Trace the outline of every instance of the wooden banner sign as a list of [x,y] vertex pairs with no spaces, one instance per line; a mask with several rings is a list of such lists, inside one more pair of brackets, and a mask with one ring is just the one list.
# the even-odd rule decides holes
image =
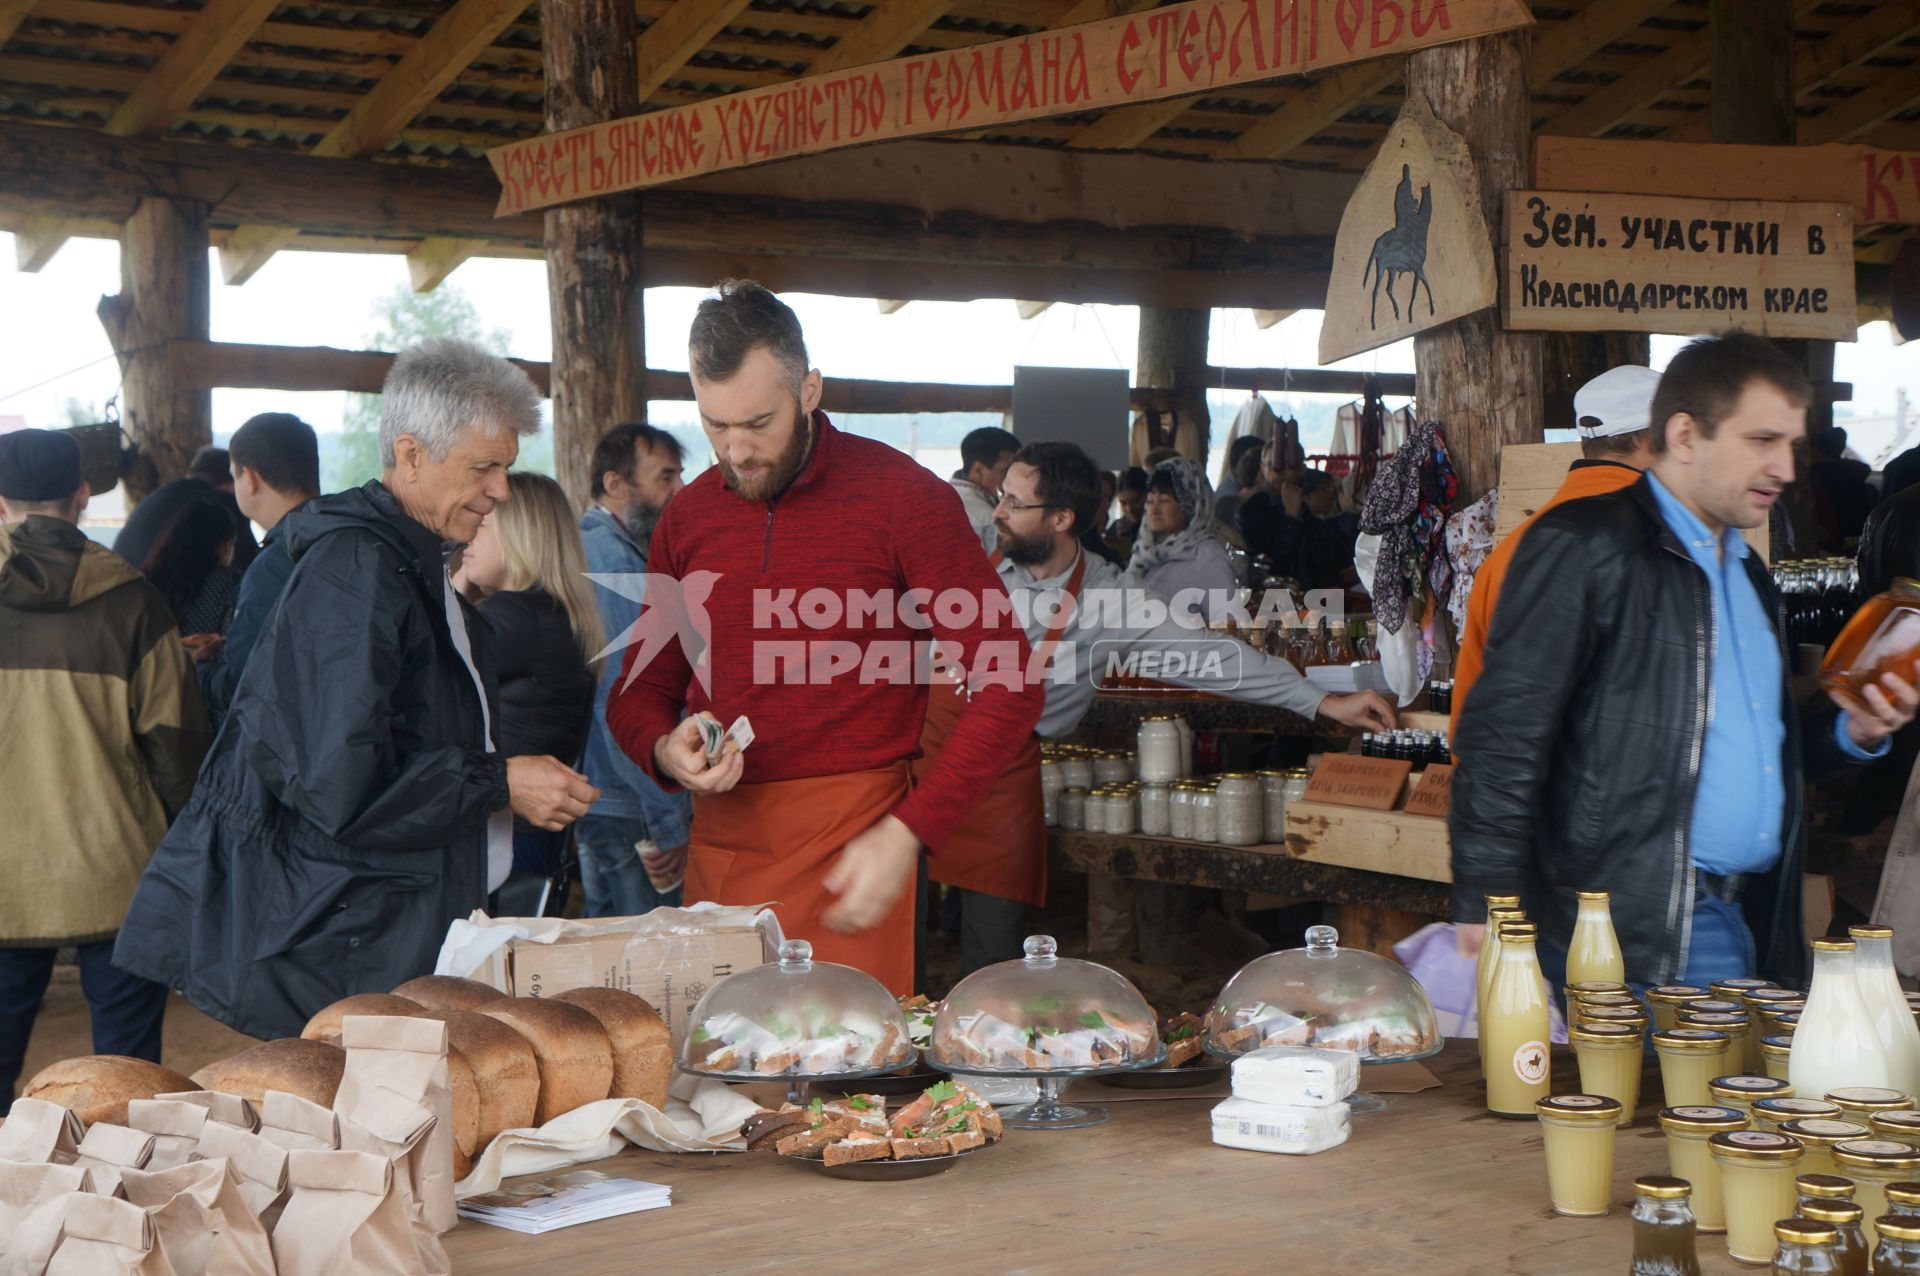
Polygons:
[[1450,764],[1436,764],[1427,767],[1411,790],[1404,808],[1406,813],[1445,819],[1449,812],[1451,783],[1454,775],[1454,766]]
[[1845,204],[1710,200],[1635,195],[1516,191],[1508,193],[1503,319],[1508,329],[1562,331],[1640,331],[1675,335],[1737,330],[1775,337],[1853,340],[1856,328],[1852,213]]
[[1377,810],[1392,810],[1397,806],[1412,768],[1410,761],[1328,753],[1323,754],[1309,781],[1305,796],[1306,800]]
[[1337,236],[1319,347],[1321,365],[1394,342],[1497,304],[1498,291],[1492,239],[1481,210],[1481,193],[1466,142],[1436,118],[1423,96],[1410,98],[1349,200]]
[[1535,186],[1548,190],[1600,191],[1720,199],[1760,199],[1851,203],[1856,227],[1877,224],[1920,224],[1920,151],[1894,151],[1860,145],[1773,146],[1664,142],[1625,138],[1579,138],[1542,135],[1534,139]]
[[1147,102],[1392,55],[1529,25],[1533,19],[1522,0],[1190,0],[1148,11],[979,45],[874,63],[505,145],[487,155],[504,189],[497,211],[500,216],[769,161],[868,143]]

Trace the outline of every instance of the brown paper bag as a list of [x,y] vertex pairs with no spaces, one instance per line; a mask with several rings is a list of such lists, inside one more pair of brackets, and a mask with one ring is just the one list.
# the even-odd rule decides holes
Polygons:
[[71,1164],[85,1129],[78,1116],[66,1108],[43,1100],[21,1098],[15,1100],[0,1130],[0,1161],[34,1164],[60,1163]]
[[[75,1165],[0,1163],[0,1272],[8,1276],[41,1276],[60,1236],[66,1200],[75,1193],[92,1191],[91,1173],[85,1168]],[[31,1100],[16,1100],[15,1111],[22,1104]]]
[[[396,1159],[416,1214],[435,1234],[450,1231],[458,1221],[454,1199],[452,1095],[448,1075],[446,1025],[438,1020],[348,1015],[342,1022],[342,1044],[348,1055],[333,1107],[341,1117],[341,1148],[376,1153]],[[432,1118],[423,1127],[419,1114]]]
[[85,1193],[74,1193],[67,1198],[63,1236],[46,1270],[46,1276],[177,1276],[157,1242],[154,1225],[144,1209],[125,1200]]
[[363,1152],[302,1150],[289,1153],[290,1200],[273,1232],[272,1247],[280,1276],[446,1276],[452,1269],[437,1235],[415,1224],[397,1185],[399,1166],[382,1156]]
[[128,1169],[120,1174],[125,1199],[146,1210],[153,1222],[158,1242],[177,1276],[275,1276],[269,1234],[243,1200],[228,1161],[222,1160],[199,1161],[158,1172]]
[[117,1195],[121,1169],[141,1169],[147,1166],[154,1148],[155,1136],[123,1126],[102,1123],[89,1126],[80,1143],[75,1164],[91,1169],[95,1192],[108,1196]]
[[223,1092],[200,1090],[154,1095],[157,1100],[176,1100],[193,1103],[209,1110],[209,1121],[225,1125],[251,1133],[258,1129],[259,1120],[252,1106],[244,1097]]
[[196,1160],[228,1160],[242,1200],[270,1233],[286,1196],[288,1151],[260,1136],[209,1120],[194,1154]]
[[144,1168],[150,1171],[166,1170],[186,1164],[194,1152],[209,1116],[208,1108],[180,1100],[135,1099],[128,1103],[128,1128],[152,1135],[154,1140],[153,1151]]
[[258,1132],[261,1137],[289,1150],[336,1150],[340,1147],[338,1118],[332,1110],[295,1095],[277,1091],[266,1091],[259,1113],[261,1124]]

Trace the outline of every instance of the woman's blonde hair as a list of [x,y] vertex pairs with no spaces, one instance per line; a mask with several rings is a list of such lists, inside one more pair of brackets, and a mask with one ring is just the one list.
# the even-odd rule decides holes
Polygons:
[[515,472],[508,475],[511,499],[493,509],[493,520],[507,574],[505,589],[517,591],[540,587],[562,604],[585,659],[591,664],[605,643],[604,627],[587,576],[586,557],[574,514],[560,483],[536,473]]

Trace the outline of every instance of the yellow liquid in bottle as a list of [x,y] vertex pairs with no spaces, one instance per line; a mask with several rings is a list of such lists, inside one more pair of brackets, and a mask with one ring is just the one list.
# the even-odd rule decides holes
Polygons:
[[1478,1022],[1477,1045],[1480,1057],[1483,1082],[1487,1074],[1487,1040],[1486,1009],[1490,1001],[1493,976],[1497,969],[1500,949],[1499,925],[1502,920],[1518,920],[1523,916],[1518,908],[1489,908],[1482,943],[1477,956],[1475,1005]]
[[1611,1121],[1565,1121],[1544,1114],[1540,1117],[1547,1159],[1550,1195],[1554,1212],[1576,1218],[1609,1214],[1617,1125]]
[[1671,1174],[1693,1184],[1692,1203],[1698,1231],[1718,1233],[1727,1230],[1719,1168],[1709,1150],[1707,1134],[1682,1133],[1668,1130],[1666,1140]]
[[1771,1261],[1775,1246],[1774,1222],[1793,1216],[1795,1203],[1794,1178],[1797,1171],[1793,1162],[1765,1163],[1717,1157],[1725,1215],[1729,1255],[1742,1262],[1765,1264]]
[[1534,1117],[1536,1101],[1550,1093],[1549,1020],[1545,986],[1531,938],[1510,937],[1502,942],[1499,965],[1493,979],[1482,1025],[1486,1049],[1488,1111],[1500,1116]]
[[1726,1050],[1704,1051],[1700,1050],[1676,1051],[1661,1049],[1656,1046],[1663,1083],[1665,1107],[1694,1106],[1711,1106],[1717,1103],[1710,1094],[1709,1083],[1716,1077],[1724,1074]]
[[1581,1091],[1586,1094],[1604,1096],[1618,1100],[1623,1109],[1617,1125],[1631,1125],[1638,1102],[1644,1063],[1642,1040],[1637,1036],[1622,1042],[1594,1043],[1575,1041],[1574,1048],[1579,1070]]
[[1569,948],[1567,963],[1567,982],[1571,984],[1592,981],[1624,982],[1624,964],[1622,952],[1611,920],[1609,898],[1605,892],[1590,893],[1582,892],[1579,898],[1577,917]]

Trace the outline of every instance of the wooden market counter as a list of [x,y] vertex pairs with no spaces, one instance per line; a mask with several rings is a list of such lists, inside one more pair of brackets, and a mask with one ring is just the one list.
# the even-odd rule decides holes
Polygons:
[[[1219,1148],[1209,1141],[1207,1099],[1133,1099],[1112,1104],[1113,1120],[1091,1129],[1045,1133],[1010,1131],[1005,1142],[935,1178],[896,1184],[847,1183],[766,1154],[696,1156],[629,1152],[593,1168],[671,1185],[675,1201],[668,1209],[530,1237],[464,1221],[445,1241],[458,1276],[613,1276],[671,1266],[691,1271],[739,1273],[822,1269],[840,1276],[899,1276],[902,1272],[1167,1273],[1273,1272],[1300,1265],[1341,1274],[1413,1276],[1617,1276],[1628,1267],[1632,1244],[1627,1208],[1635,1175],[1667,1171],[1664,1144],[1650,1117],[1658,1074],[1649,1073],[1640,1122],[1617,1137],[1613,1214],[1601,1219],[1560,1218],[1547,1205],[1540,1134],[1535,1123],[1495,1119],[1483,1113],[1473,1042],[1462,1040],[1428,1063],[1444,1085],[1418,1094],[1391,1096],[1386,1111],[1357,1119],[1346,1145],[1307,1159]],[[1746,1270],[1727,1259],[1721,1238],[1701,1237],[1701,1267],[1708,1275]],[[1574,1061],[1564,1053],[1553,1060],[1559,1090],[1574,1089]]]

